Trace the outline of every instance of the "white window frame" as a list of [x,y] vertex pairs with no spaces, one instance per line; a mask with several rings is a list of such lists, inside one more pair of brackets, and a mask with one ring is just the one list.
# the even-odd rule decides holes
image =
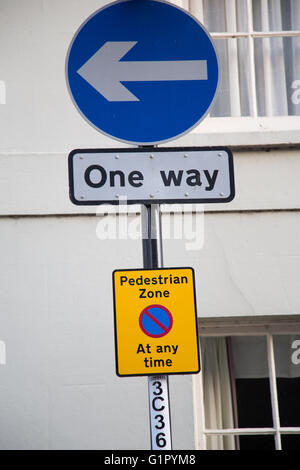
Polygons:
[[[193,145],[211,146],[216,145],[243,146],[254,145],[258,146],[279,145],[291,145],[300,143],[299,129],[300,125],[300,116],[272,116],[272,100],[267,86],[265,92],[265,97],[267,116],[258,117],[256,97],[255,62],[254,51],[254,40],[261,37],[265,42],[263,64],[265,76],[269,76],[271,72],[268,50],[268,41],[273,37],[300,37],[300,30],[280,31],[268,31],[267,0],[262,0],[262,21],[264,30],[259,32],[253,30],[252,0],[247,0],[248,31],[242,32],[236,32],[236,7],[235,0],[226,0],[227,22],[231,30],[230,32],[210,32],[213,39],[227,39],[230,52],[230,65],[229,69],[230,77],[230,93],[231,117],[208,117],[200,125],[194,128],[188,136],[181,138],[181,143],[185,144],[192,139]],[[238,64],[237,43],[238,38],[247,38],[249,47],[250,93],[250,117],[240,117],[239,78],[237,71]],[[173,0],[172,3],[187,10],[203,23],[203,0]],[[300,76],[294,79],[300,80]]]
[[288,334],[300,334],[300,321],[287,316],[278,318],[271,317],[267,319],[262,317],[261,319],[250,318],[240,319],[200,319],[198,328],[200,345],[201,343],[201,337],[208,336],[216,337],[217,336],[265,336],[267,340],[268,367],[270,387],[273,427],[218,429],[208,429],[205,425],[205,415],[203,391],[203,378],[202,371],[198,374],[193,376],[193,390],[195,433],[195,444],[197,450],[207,450],[206,440],[209,435],[229,435],[233,436],[244,435],[273,435],[275,442],[275,450],[281,450],[281,434],[300,434],[300,427],[281,427],[280,422],[276,380],[276,371],[274,355],[273,335]]

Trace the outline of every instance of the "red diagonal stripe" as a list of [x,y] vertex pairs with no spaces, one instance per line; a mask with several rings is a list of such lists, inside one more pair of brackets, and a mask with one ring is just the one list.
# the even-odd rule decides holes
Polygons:
[[147,310],[146,309],[145,313],[150,319],[156,323],[159,327],[165,331],[167,331],[167,328],[157,319]]

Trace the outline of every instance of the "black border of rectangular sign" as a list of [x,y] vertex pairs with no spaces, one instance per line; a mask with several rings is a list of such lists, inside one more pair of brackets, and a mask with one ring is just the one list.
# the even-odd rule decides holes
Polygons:
[[69,187],[69,197],[73,204],[78,205],[82,205],[119,204],[119,200],[91,201],[79,201],[75,199],[74,194],[73,165],[73,158],[76,154],[81,153],[143,153],[147,152],[151,153],[160,152],[168,152],[181,151],[185,152],[192,151],[226,151],[228,155],[230,184],[230,195],[226,198],[215,198],[207,199],[203,198],[197,199],[170,199],[166,200],[162,199],[154,199],[136,200],[130,199],[126,200],[126,204],[166,204],[179,203],[183,204],[194,203],[224,203],[232,201],[235,196],[235,186],[234,175],[233,156],[231,150],[226,147],[142,147],[138,148],[121,148],[87,149],[76,149],[70,152],[68,159]]
[[[169,375],[183,375],[194,374],[199,373],[201,369],[199,347],[199,342],[197,309],[196,294],[195,281],[195,277],[194,268],[190,267],[164,267],[162,268],[150,268],[118,269],[114,270],[112,274],[113,292],[114,323],[114,329],[115,351],[115,358],[116,372],[117,376],[121,377],[142,376]],[[197,349],[198,369],[194,371],[182,372],[160,372],[149,374],[145,373],[135,374],[120,374],[119,371],[118,357],[117,346],[117,327],[116,310],[115,287],[115,281],[114,276],[116,272],[133,271],[153,271],[168,270],[172,270],[172,269],[176,270],[181,269],[190,269],[192,272],[193,283],[194,299],[195,321],[197,341]]]

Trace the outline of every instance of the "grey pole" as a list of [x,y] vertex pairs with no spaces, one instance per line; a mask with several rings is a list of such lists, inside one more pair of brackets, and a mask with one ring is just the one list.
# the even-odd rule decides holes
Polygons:
[[[151,446],[152,450],[172,450],[172,444],[169,401],[169,396],[168,375],[153,375],[148,377],[149,413],[150,420]],[[163,268],[162,238],[160,204],[149,204],[142,207],[142,211],[141,215],[142,221],[143,251],[143,267],[147,269]]]

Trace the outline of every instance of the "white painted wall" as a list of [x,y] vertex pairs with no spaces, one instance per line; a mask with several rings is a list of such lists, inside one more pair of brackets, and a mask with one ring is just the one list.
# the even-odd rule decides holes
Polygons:
[[[123,146],[97,132],[84,121],[73,106],[67,91],[64,74],[65,58],[69,44],[77,28],[90,14],[109,2],[98,0],[79,1],[75,0],[2,0],[0,6],[0,76],[1,90],[0,113],[0,227],[0,277],[0,340],[6,349],[6,365],[0,363],[0,449],[150,449],[147,378],[118,378],[115,374],[111,272],[116,268],[142,267],[141,241],[100,241],[96,235],[98,218],[78,215],[95,210],[74,208],[68,200],[67,155],[72,149],[80,147],[118,147]],[[170,388],[174,447],[179,448],[194,448],[191,377],[172,377]],[[57,217],[58,214],[77,214],[73,217]]]
[[[67,155],[73,148],[118,147],[123,145],[103,136],[86,123],[73,106],[65,86],[64,65],[67,48],[76,29],[94,11],[108,2],[97,0],[2,0],[0,6],[0,62],[0,81],[5,84],[5,101],[0,103],[0,339],[6,345],[6,364],[0,364],[0,449],[150,449],[150,437],[148,419],[147,382],[146,378],[119,378],[115,375],[111,273],[115,268],[142,267],[141,240],[99,240],[96,230],[102,219],[94,215],[96,208],[73,207],[68,198]],[[237,197],[231,204],[206,206],[204,218],[199,209],[194,219],[205,243],[195,250],[187,250],[186,240],[164,240],[165,266],[193,266],[196,273],[198,314],[200,318],[250,315],[300,314],[298,279],[300,254],[299,189],[300,151],[286,149],[266,151],[234,151]],[[286,128],[283,136],[273,132],[261,132],[258,124],[248,123],[241,133],[216,127],[207,120],[202,131],[184,137],[171,145],[220,145],[220,130],[224,131],[224,145],[276,142],[296,139],[296,125]],[[174,449],[194,449],[193,427],[192,380],[189,375],[170,378],[170,392]],[[108,219],[113,223],[117,220],[111,214]],[[166,229],[167,215],[162,218]],[[135,223],[135,215],[127,219]],[[187,2],[175,2],[184,6]],[[171,217],[177,221],[180,215]]]
[[300,299],[298,285],[300,265],[300,220],[298,211],[283,212],[261,211],[263,212],[204,213],[204,241],[203,248],[198,251],[185,250],[186,241],[176,240],[165,242],[164,249],[166,265],[171,264],[181,266],[185,264],[195,266],[197,282],[198,317],[220,317],[300,314]]
[[[1,218],[0,271],[1,281],[0,331],[7,348],[6,365],[0,367],[0,413],[2,425],[0,436],[0,449],[48,448],[53,449],[125,449],[150,448],[147,385],[147,378],[118,378],[115,374],[112,290],[112,270],[122,267],[141,267],[141,243],[129,241],[101,241],[96,237],[97,217],[47,217]],[[193,446],[192,407],[191,399],[190,378],[181,377],[171,379],[171,401],[173,408],[174,441],[177,448],[189,448]]]

